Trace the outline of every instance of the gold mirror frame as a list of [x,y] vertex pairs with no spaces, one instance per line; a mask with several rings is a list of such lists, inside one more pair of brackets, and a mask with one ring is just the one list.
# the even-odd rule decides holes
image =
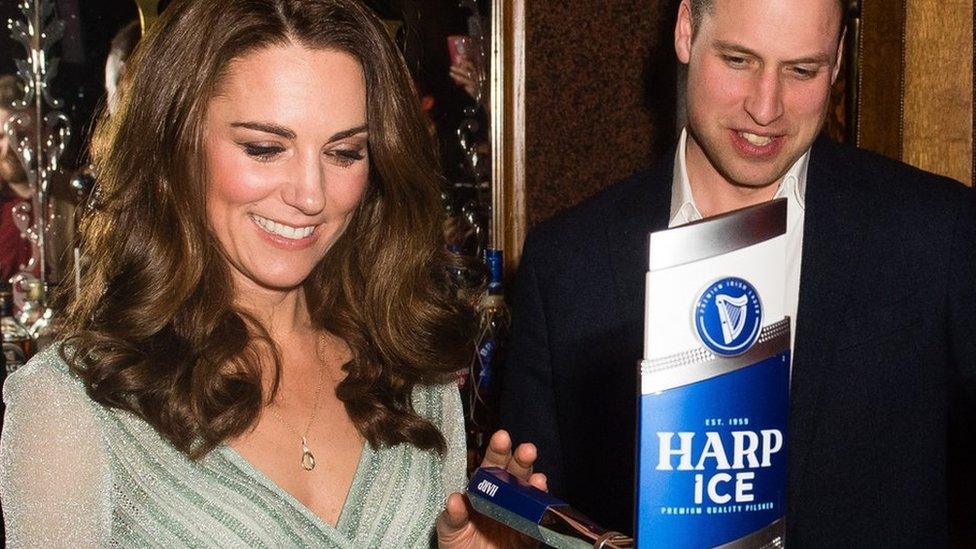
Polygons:
[[492,0],[491,96],[492,194],[491,247],[504,251],[506,273],[511,274],[517,266],[526,232],[525,179],[525,0]]

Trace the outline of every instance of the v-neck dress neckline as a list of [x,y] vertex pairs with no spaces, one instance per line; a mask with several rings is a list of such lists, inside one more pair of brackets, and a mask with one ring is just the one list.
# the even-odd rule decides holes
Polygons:
[[219,445],[218,452],[239,469],[276,495],[287,505],[300,514],[335,542],[354,543],[356,536],[355,529],[348,526],[356,523],[356,518],[362,508],[363,484],[370,463],[378,457],[368,442],[364,441],[356,469],[338,518],[334,526],[315,513],[290,493],[282,488],[263,472],[252,464],[235,449],[226,444]]

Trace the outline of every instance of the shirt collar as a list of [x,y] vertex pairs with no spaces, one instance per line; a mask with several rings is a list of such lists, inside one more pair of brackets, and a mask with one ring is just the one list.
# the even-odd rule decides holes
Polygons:
[[689,180],[687,175],[686,160],[687,130],[686,128],[681,131],[674,164],[672,190],[670,209],[669,226],[674,226],[679,218],[682,223],[702,218],[694,202]]
[[[683,128],[681,133],[674,162],[672,192],[670,208],[669,226],[675,225],[675,220],[680,219],[685,223],[703,218],[694,202],[686,166],[687,128]],[[797,204],[801,210],[805,210],[805,193],[810,152],[809,148],[791,167],[782,180],[774,198],[786,197]]]

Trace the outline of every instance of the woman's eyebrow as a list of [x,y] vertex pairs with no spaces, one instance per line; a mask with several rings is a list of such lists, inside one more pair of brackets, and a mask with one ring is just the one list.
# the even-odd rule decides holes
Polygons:
[[235,122],[230,125],[233,127],[240,127],[273,134],[290,139],[294,139],[296,135],[294,131],[286,127],[271,123],[259,122]]
[[362,124],[355,127],[340,131],[331,136],[328,142],[330,143],[355,135],[362,132],[366,131],[368,128],[367,124]]
[[[234,122],[230,126],[244,128],[269,133],[293,140],[297,134],[289,128],[277,124],[262,122]],[[329,143],[343,139],[365,131],[369,128],[365,123],[357,126],[340,131],[332,135],[328,141]]]

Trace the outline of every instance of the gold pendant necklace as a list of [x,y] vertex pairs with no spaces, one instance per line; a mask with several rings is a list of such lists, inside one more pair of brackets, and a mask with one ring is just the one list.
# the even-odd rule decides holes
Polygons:
[[308,471],[312,471],[315,467],[315,460],[314,456],[309,449],[307,445],[306,438],[302,436],[302,453],[301,464],[302,468]]
[[[282,416],[275,409],[270,406],[268,408],[279,420],[282,424],[300,438],[302,454],[301,453],[300,466],[306,471],[311,471],[315,468],[316,462],[315,457],[309,448],[307,442],[307,436],[311,426],[313,424],[319,405],[321,391],[324,385],[325,373],[323,371],[315,394],[313,408],[306,426],[304,432],[301,433],[296,429]],[[319,338],[319,348],[316,349],[316,354],[322,361],[321,350],[321,346],[324,339],[324,335]]]

